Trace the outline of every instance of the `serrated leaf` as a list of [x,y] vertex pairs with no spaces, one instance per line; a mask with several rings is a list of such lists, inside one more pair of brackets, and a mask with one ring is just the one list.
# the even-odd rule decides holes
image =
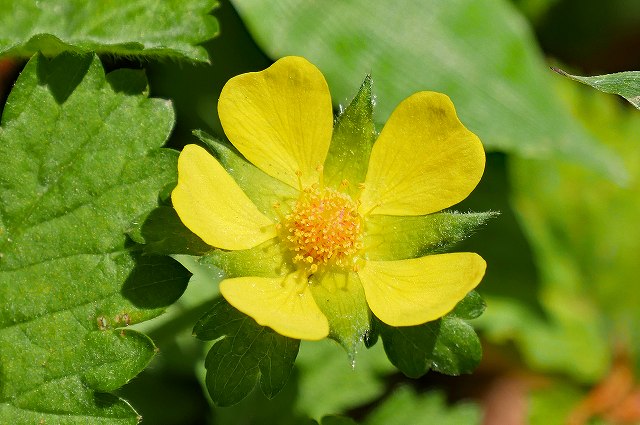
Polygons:
[[113,55],[147,57],[171,57],[207,61],[207,53],[199,44],[215,36],[218,31],[217,20],[209,14],[217,4],[217,0],[167,0],[160,2],[149,0],[138,0],[125,3],[84,0],[65,0],[47,1],[25,0],[0,0],[0,56],[13,56],[28,57],[39,51],[48,57],[67,51],[78,53],[94,52]]
[[420,377],[429,371],[431,367],[431,358],[437,339],[441,324],[441,320],[436,320],[419,326],[403,327],[392,327],[383,323],[379,323],[384,349],[390,361],[407,376],[411,378],[416,378]]
[[612,94],[616,94],[624,98],[634,106],[640,110],[640,71],[631,71],[595,76],[579,76],[570,74],[558,68],[552,68],[558,73],[574,80],[590,86],[606,93]]
[[472,326],[467,323],[466,321],[453,316],[446,316],[441,320],[441,324],[432,355],[431,362],[431,368],[435,371],[445,374],[454,376],[472,373],[482,359],[482,349],[480,341]]
[[473,328],[463,318],[477,318],[484,310],[484,300],[473,290],[461,301],[451,313],[440,319],[417,326],[403,327],[391,327],[377,320],[377,327],[382,338],[385,351],[390,361],[407,376],[413,378],[418,378],[432,369],[438,372],[449,375],[458,375],[472,372],[479,363],[482,357],[482,350],[479,339]]
[[203,340],[217,340],[209,352],[205,361],[207,371],[206,382],[209,393],[214,403],[219,406],[230,406],[242,400],[251,392],[259,379],[261,391],[269,398],[274,398],[286,384],[298,353],[299,341],[282,336],[270,329],[259,325],[252,319],[233,308],[224,299],[219,298],[208,313],[203,316],[194,327],[194,335]]
[[394,3],[394,13],[389,13],[388,3],[363,0],[336,3],[327,8],[324,3],[301,0],[266,2],[259,0],[232,0],[234,5],[258,43],[272,58],[295,54],[304,56],[317,65],[326,77],[335,100],[351,97],[354,75],[371,74],[376,84],[377,103],[374,119],[381,126],[400,101],[417,91],[432,90],[443,92],[452,98],[462,122],[480,137],[487,149],[508,152],[531,158],[562,158],[594,169],[618,182],[625,182],[627,177],[621,160],[589,134],[576,122],[553,93],[553,82],[530,29],[506,0],[402,1]]
[[138,416],[125,401],[103,392],[114,391],[144,368],[156,350],[149,338],[125,327],[156,316],[183,292],[189,275],[177,262],[165,257],[140,256],[125,234],[132,220],[156,207],[158,192],[175,178],[176,152],[160,149],[173,125],[173,111],[169,103],[130,92],[140,86],[140,71],[119,71],[115,79],[123,83],[128,77],[137,84],[112,87],[96,57],[63,55],[51,61],[37,55],[26,65],[5,105],[0,134],[0,300],[0,423],[68,423],[137,424]]

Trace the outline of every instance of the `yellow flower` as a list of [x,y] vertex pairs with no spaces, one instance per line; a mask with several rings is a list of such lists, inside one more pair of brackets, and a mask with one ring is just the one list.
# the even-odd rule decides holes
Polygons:
[[[435,92],[419,92],[402,101],[391,115],[372,148],[364,150],[369,164],[360,178],[347,160],[337,161],[332,156],[333,113],[328,85],[318,69],[301,57],[285,57],[264,71],[234,76],[222,90],[218,106],[220,119],[228,140],[251,164],[223,167],[219,161],[198,145],[186,145],[178,160],[178,183],[172,194],[173,205],[184,225],[219,252],[258,262],[245,268],[249,275],[229,277],[220,283],[221,294],[231,305],[282,335],[297,339],[316,340],[331,336],[338,339],[361,335],[368,329],[370,312],[390,326],[412,326],[434,320],[448,313],[483,277],[487,263],[475,253],[451,253],[399,259],[388,256],[390,247],[415,237],[404,220],[429,215],[460,202],[476,187],[484,170],[485,156],[480,140],[460,123],[449,97]],[[238,168],[249,167],[243,175]]]

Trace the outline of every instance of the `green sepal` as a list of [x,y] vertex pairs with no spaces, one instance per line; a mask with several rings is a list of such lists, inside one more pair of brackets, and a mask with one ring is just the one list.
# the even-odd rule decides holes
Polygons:
[[283,206],[282,211],[286,211],[285,205],[292,205],[298,198],[298,190],[268,175],[245,159],[237,150],[202,131],[197,130],[192,133],[201,140],[210,151],[214,154],[221,164],[234,179],[239,186],[263,214],[275,221],[280,221],[282,217],[279,209],[273,207],[277,202]]
[[640,71],[631,71],[602,75],[588,77],[569,74],[562,70],[557,68],[551,68],[555,71],[571,79],[590,86],[608,94],[615,94],[621,96],[629,102],[635,107],[640,109]]
[[200,340],[216,340],[205,359],[206,376],[205,380],[208,391],[215,405],[220,406],[230,406],[242,400],[251,392],[259,380],[261,389],[266,397],[273,398],[281,391],[288,379],[298,353],[299,341],[278,334],[269,328],[258,325],[254,320],[235,309],[222,298],[218,298],[211,309],[196,323],[193,333]]
[[408,377],[417,378],[424,375],[431,369],[441,373],[454,376],[472,372],[479,363],[482,357],[482,350],[479,339],[473,328],[464,319],[478,316],[484,308],[484,300],[473,290],[460,302],[452,312],[440,319],[417,326],[401,327],[392,327],[377,320],[377,326],[380,332],[386,354],[390,361]]
[[474,230],[485,223],[489,219],[499,215],[495,212],[471,213],[442,212],[421,216],[400,216],[374,215],[367,217],[363,244],[369,260],[397,260],[415,258],[425,255],[442,252],[471,235]]
[[329,322],[330,332],[329,337],[341,344],[352,359],[354,358],[358,347],[363,341],[370,328],[371,316],[362,285],[356,273],[352,272],[335,272],[318,273],[311,277],[311,289],[315,302],[327,318]]
[[246,276],[267,277],[277,277],[286,275],[295,269],[290,256],[282,245],[275,238],[261,244],[256,247],[246,250],[228,251],[217,249],[211,251],[201,258],[200,263],[209,265],[213,265],[221,269],[224,273],[226,278],[230,278]]
[[146,254],[167,255],[177,254],[202,255],[214,249],[183,225],[174,208],[167,206],[160,206],[144,216],[140,218],[134,223],[134,228],[127,234],[136,242],[144,245],[143,249]]
[[364,182],[368,167],[368,163],[372,147],[377,137],[373,116],[372,78],[367,74],[358,92],[349,105],[338,116],[334,127],[332,140],[324,166],[324,178],[327,185],[338,188],[345,179],[349,184],[344,190],[352,196],[356,195],[359,190],[358,184]]

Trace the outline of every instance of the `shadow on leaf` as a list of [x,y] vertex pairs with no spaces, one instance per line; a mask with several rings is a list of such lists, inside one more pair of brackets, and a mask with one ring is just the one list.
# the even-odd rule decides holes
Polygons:
[[130,254],[137,264],[127,278],[121,290],[122,295],[139,308],[158,308],[167,307],[178,299],[186,289],[190,273],[181,265],[170,257],[160,256],[149,256],[137,252]]

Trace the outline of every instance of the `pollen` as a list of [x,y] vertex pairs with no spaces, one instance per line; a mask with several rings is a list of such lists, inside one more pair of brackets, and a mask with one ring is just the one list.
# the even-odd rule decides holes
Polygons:
[[314,273],[320,268],[330,265],[346,268],[352,267],[352,260],[362,247],[361,236],[361,218],[358,212],[358,206],[347,194],[328,188],[309,187],[303,190],[296,204],[291,213],[285,216],[283,226],[284,236],[293,254],[293,261],[308,270],[309,273]]

